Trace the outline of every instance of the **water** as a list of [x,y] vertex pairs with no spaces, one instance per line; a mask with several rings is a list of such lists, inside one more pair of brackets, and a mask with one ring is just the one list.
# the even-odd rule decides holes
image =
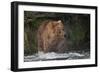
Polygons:
[[85,59],[90,58],[89,50],[88,52],[81,51],[83,52],[75,52],[63,53],[59,53],[51,52],[47,53],[39,52],[33,55],[28,56],[24,56],[24,62],[28,62],[37,61],[41,61],[54,60],[66,60],[79,59]]

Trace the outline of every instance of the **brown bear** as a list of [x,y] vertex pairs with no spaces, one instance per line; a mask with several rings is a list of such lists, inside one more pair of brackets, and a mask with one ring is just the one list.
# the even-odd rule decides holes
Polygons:
[[64,27],[64,26],[61,20],[56,21],[54,20],[46,20],[48,21],[44,21],[43,24],[42,22],[38,29],[37,35],[38,45],[38,51],[43,51],[44,53],[51,52],[61,52],[62,51],[65,44],[65,39],[64,34],[65,36]]

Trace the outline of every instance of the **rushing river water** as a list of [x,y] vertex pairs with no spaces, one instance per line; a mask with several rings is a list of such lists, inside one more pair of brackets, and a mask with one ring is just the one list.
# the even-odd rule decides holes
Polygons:
[[51,52],[47,53],[39,52],[33,55],[28,56],[24,56],[24,62],[28,62],[37,61],[41,61],[54,60],[66,60],[79,59],[86,59],[90,58],[90,54],[88,50],[87,52],[81,51],[83,52],[75,52],[63,53],[59,53]]

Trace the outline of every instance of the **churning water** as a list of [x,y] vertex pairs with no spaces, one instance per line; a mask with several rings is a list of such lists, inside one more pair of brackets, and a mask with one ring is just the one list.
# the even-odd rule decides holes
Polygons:
[[62,53],[48,52],[50,53],[37,52],[39,53],[37,53],[33,55],[28,56],[24,56],[24,62],[28,62],[37,61],[41,61],[54,60],[66,60],[79,59],[85,59],[90,58],[90,56],[89,52],[82,52],[80,53],[76,52]]

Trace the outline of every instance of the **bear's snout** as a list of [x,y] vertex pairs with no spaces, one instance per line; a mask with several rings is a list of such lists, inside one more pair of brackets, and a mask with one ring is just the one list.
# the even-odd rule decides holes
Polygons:
[[66,37],[66,34],[64,34],[64,37]]

